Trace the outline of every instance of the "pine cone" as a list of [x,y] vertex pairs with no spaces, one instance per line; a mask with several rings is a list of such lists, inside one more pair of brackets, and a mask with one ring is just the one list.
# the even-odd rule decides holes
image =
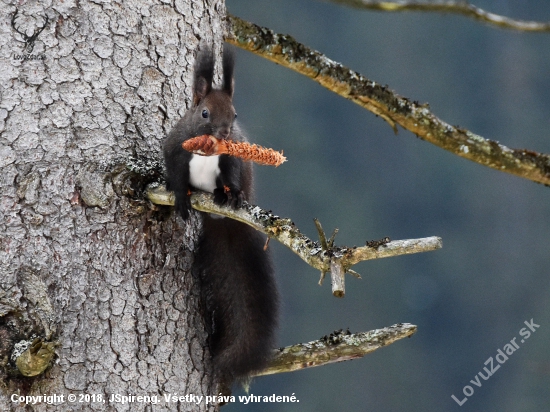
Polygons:
[[274,150],[245,142],[237,142],[229,140],[219,139],[210,135],[203,135],[192,138],[183,142],[182,147],[186,150],[198,154],[207,156],[225,154],[232,156],[238,157],[244,160],[249,160],[262,165],[280,166],[286,159],[282,152],[278,152]]

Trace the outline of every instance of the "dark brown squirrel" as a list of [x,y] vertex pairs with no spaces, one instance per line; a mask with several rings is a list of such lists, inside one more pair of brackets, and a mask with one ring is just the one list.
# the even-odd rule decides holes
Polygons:
[[[200,275],[202,297],[206,311],[205,315],[214,367],[227,383],[235,380],[246,381],[252,373],[263,369],[270,360],[275,343],[279,301],[272,263],[269,252],[264,250],[265,239],[260,233],[247,225],[234,220],[203,213],[203,228],[199,238],[194,264]],[[198,189],[213,193],[216,204],[240,208],[244,200],[252,202],[253,190],[252,164],[227,155],[202,156],[185,151],[181,146],[184,141],[194,137],[207,134],[224,140],[247,141],[235,121],[237,115],[232,103],[234,88],[234,56],[232,50],[226,46],[223,53],[223,80],[221,89],[213,89],[214,59],[211,49],[205,48],[197,55],[194,70],[193,100],[191,107],[171,131],[164,143],[164,154],[167,176],[167,189],[174,191],[176,200],[175,205],[177,213],[186,221],[190,211],[189,190]]]

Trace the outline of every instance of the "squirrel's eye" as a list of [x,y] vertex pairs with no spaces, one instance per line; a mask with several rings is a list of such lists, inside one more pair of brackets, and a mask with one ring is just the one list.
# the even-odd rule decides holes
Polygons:
[[236,120],[237,116],[237,113],[235,113],[234,117]]
[[202,116],[203,118],[207,118],[209,117],[209,113],[208,110],[204,109],[202,112]]

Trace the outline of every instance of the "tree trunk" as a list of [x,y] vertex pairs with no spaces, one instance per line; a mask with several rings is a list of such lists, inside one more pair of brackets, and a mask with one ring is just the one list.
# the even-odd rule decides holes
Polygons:
[[[217,407],[189,398],[165,402],[163,394],[204,396],[216,394],[217,385],[209,374],[209,356],[199,305],[197,280],[190,271],[199,222],[195,217],[185,226],[166,210],[153,209],[139,197],[144,180],[127,169],[130,157],[158,161],[162,140],[190,102],[193,55],[200,39],[213,43],[218,52],[222,49],[224,1],[175,0],[175,6],[138,0],[119,2],[54,0],[50,2],[24,2],[19,6],[0,2],[0,168],[0,197],[0,410],[25,410],[24,396],[58,395],[51,406],[43,398],[33,405],[32,410],[149,410],[154,399],[132,398],[130,405],[108,401],[112,395],[157,396],[159,403],[152,410],[213,410]],[[69,400],[68,394],[76,394],[76,401]]]

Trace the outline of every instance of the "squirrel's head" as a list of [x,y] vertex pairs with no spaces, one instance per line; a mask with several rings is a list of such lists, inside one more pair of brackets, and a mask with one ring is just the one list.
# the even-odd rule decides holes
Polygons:
[[224,49],[222,65],[223,69],[223,77],[222,88],[216,89],[212,86],[214,70],[214,61],[213,54],[210,48],[206,48],[200,51],[196,59],[194,75],[193,96],[193,112],[194,124],[199,125],[198,134],[209,134],[221,139],[225,139],[229,138],[233,124],[237,115],[232,103],[234,87],[233,71],[234,65],[234,58],[232,50],[225,46]]

